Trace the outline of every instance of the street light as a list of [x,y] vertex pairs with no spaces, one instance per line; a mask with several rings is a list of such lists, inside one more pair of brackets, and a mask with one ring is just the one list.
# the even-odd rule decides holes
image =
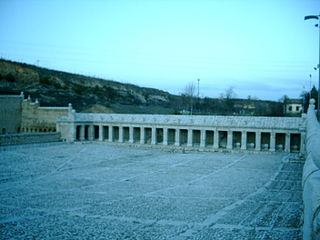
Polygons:
[[319,60],[317,68],[318,68],[319,73],[319,77],[318,94],[318,102],[317,106],[318,112],[318,119],[320,119],[320,15],[307,15],[309,16],[305,16],[304,19],[305,20],[315,19],[319,21],[319,23],[315,25],[319,30]]

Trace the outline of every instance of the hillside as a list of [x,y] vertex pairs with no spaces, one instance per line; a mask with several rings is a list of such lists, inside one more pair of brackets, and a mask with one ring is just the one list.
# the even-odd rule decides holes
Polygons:
[[[177,113],[189,109],[190,101],[190,97],[173,95],[167,92],[150,88],[145,88],[130,84],[126,84],[113,81],[90,77],[42,68],[27,64],[8,61],[2,59],[0,62],[0,94],[14,94],[23,91],[26,96],[30,95],[34,98],[38,98],[42,106],[65,106],[70,102],[78,112],[130,113],[165,114],[170,114]],[[197,99],[193,98],[193,114],[230,114],[253,115],[282,115],[282,104],[277,102],[241,99],[221,99],[205,98]]]

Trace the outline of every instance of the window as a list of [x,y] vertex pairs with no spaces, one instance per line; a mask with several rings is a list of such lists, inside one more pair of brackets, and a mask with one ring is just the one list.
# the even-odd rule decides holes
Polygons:
[[292,106],[289,106],[288,111],[292,111]]
[[296,106],[296,111],[300,111],[300,107],[298,106]]
[[6,134],[6,128],[2,128],[2,134]]

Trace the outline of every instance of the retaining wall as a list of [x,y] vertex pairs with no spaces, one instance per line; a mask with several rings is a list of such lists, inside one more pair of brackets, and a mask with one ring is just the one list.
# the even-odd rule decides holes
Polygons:
[[303,240],[320,240],[320,125],[316,117],[315,110],[314,101],[310,101],[310,103],[307,115],[307,124],[306,147],[306,161],[304,166],[302,183],[303,189],[304,215],[303,236]]
[[61,134],[58,132],[52,132],[48,133],[28,133],[12,134],[0,135],[0,146],[7,145],[25,144],[28,143],[39,143],[52,142],[56,142],[61,141]]

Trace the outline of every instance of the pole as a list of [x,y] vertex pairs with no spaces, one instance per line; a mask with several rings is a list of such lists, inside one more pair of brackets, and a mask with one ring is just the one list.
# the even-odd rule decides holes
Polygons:
[[198,91],[197,96],[198,110],[198,114],[200,111],[200,97],[199,92],[200,94],[199,89],[199,85],[200,79],[199,78],[197,79],[198,83]]
[[317,68],[318,68],[319,79],[318,88],[318,99],[317,110],[318,120],[320,120],[320,14],[318,15],[309,15],[304,17],[304,20],[315,19],[316,19],[318,20],[318,24],[314,25],[319,29],[319,60]]
[[199,78],[197,79],[198,83],[198,95],[197,93],[198,96],[197,96],[199,100],[199,86],[200,79]]
[[317,26],[319,30],[319,56],[318,67],[317,65],[318,69],[318,76],[319,74],[318,79],[319,77],[318,86],[318,99],[317,110],[318,120],[320,120],[320,15],[319,13],[318,20],[318,26]]

